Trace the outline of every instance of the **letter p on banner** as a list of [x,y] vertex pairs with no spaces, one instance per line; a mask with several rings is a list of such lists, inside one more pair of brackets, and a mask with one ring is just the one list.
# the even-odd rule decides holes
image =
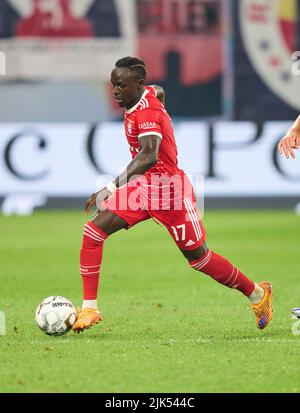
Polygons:
[[0,336],[2,335],[6,335],[6,322],[5,313],[0,311]]
[[0,76],[6,76],[6,56],[4,52],[2,51],[0,51]]

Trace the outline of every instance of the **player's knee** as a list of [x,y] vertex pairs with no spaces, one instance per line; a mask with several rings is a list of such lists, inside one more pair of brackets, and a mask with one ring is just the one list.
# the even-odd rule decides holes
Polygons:
[[204,243],[197,248],[193,250],[181,250],[183,254],[188,261],[194,261],[202,258],[207,253],[208,249],[207,245]]
[[89,221],[84,225],[83,232],[83,246],[90,247],[98,246],[99,244],[103,243],[108,236],[105,232],[91,221]]
[[104,232],[105,234],[110,235],[119,230],[127,227],[128,225],[126,221],[122,218],[113,212],[108,209],[104,209],[100,214],[98,214],[93,218],[92,223],[97,226],[100,230]]
[[212,257],[213,252],[211,250],[207,249],[206,249],[203,255],[193,259],[194,260],[189,260],[189,264],[191,268],[197,271],[203,271],[202,269],[209,263]]
[[201,246],[194,250],[188,251],[187,250],[185,255],[188,261],[191,268],[198,271],[202,268],[202,264],[206,262],[207,258],[207,253],[208,255],[209,250],[206,244],[204,242]]

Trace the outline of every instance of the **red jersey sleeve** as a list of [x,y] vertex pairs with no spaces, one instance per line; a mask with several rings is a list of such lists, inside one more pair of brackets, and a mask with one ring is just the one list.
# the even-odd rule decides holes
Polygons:
[[150,95],[151,95],[155,97],[157,96],[157,92],[156,88],[152,85],[149,85],[145,88],[149,91]]
[[136,125],[138,132],[138,138],[149,135],[154,135],[162,138],[161,118],[161,114],[159,110],[155,109],[148,108],[137,112],[136,118]]

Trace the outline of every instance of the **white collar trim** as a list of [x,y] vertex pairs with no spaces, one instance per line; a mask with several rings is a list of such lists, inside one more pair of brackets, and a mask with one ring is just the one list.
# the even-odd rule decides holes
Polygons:
[[140,103],[143,98],[147,95],[149,91],[146,89],[143,93],[140,99],[137,103],[137,104],[130,108],[131,109],[126,110],[126,113],[129,114],[133,112],[137,107]]

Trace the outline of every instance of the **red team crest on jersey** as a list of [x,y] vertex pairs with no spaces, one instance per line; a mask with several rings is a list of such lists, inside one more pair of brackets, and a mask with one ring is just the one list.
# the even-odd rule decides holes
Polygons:
[[[130,120],[128,120],[127,123],[127,132],[130,134],[134,133],[133,132],[134,122]],[[126,129],[126,124],[125,127]]]

